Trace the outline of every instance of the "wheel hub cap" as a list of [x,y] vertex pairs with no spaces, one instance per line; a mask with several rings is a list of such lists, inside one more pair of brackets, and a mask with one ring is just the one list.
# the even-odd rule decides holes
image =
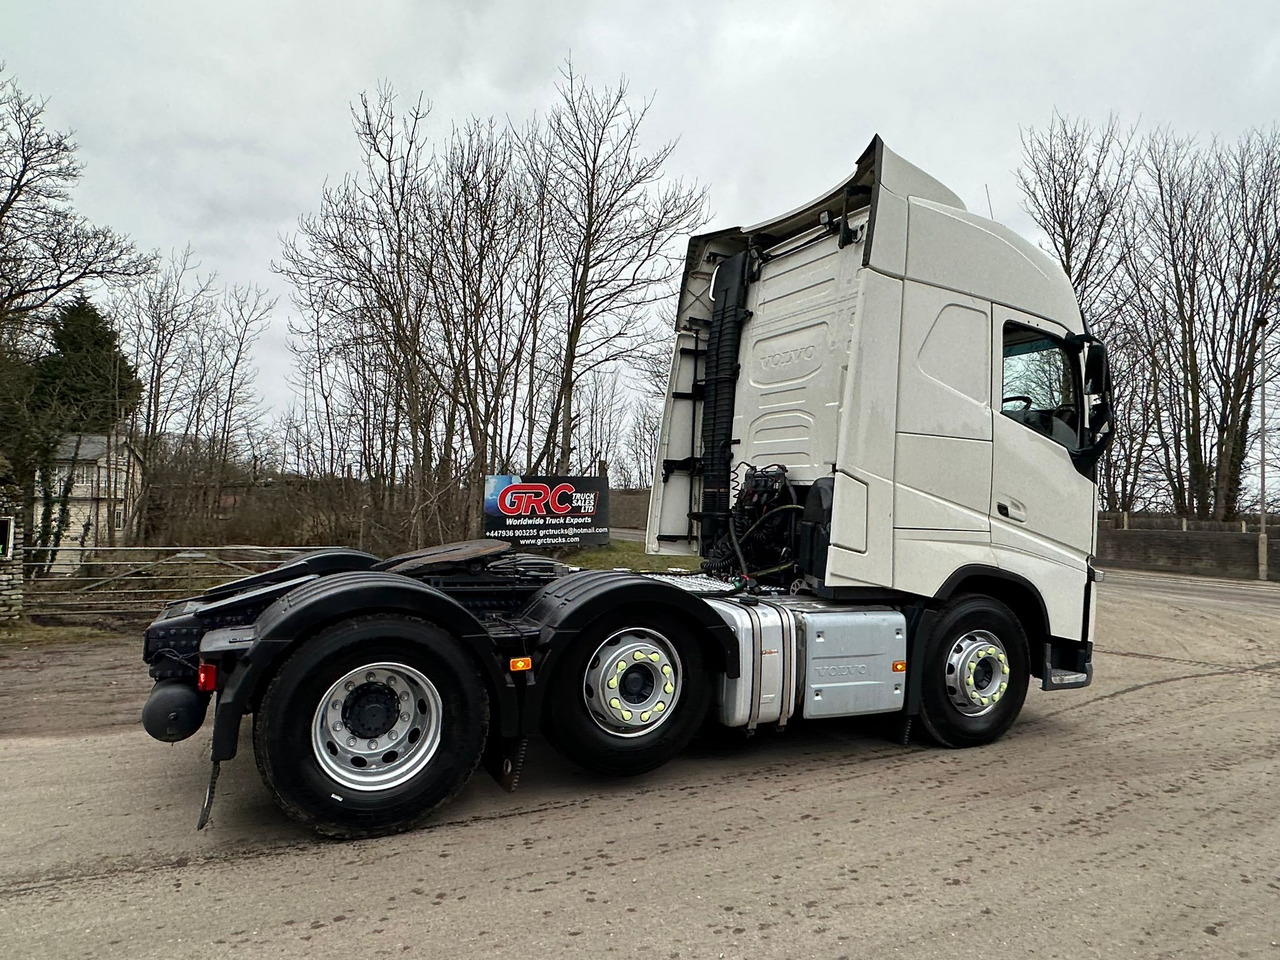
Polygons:
[[362,738],[376,738],[384,736],[395,726],[400,712],[398,696],[394,690],[386,684],[366,682],[353,690],[344,700],[342,710],[342,722],[356,736]]
[[359,667],[344,674],[331,685],[315,710],[311,727],[312,753],[322,772],[341,786],[360,791],[383,790],[402,784],[420,772],[434,755],[441,741],[442,700],[434,684],[423,672],[401,663],[379,662]]
[[968,716],[979,716],[992,710],[1007,691],[1010,673],[1007,653],[998,637],[988,631],[972,631],[959,637],[952,646],[946,662],[944,679],[949,697],[960,712]]
[[583,697],[590,715],[600,728],[615,736],[634,737],[649,733],[667,719],[680,696],[683,676],[679,658],[670,642],[660,634],[646,628],[633,628],[613,634],[597,648],[589,661],[583,680]]

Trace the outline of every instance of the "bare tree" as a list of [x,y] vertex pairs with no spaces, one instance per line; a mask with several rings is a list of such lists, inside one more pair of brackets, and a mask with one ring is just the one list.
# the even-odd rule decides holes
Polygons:
[[644,154],[639,133],[651,103],[630,104],[625,78],[612,88],[589,88],[569,63],[563,70],[558,101],[549,114],[540,141],[530,148],[550,158],[539,174],[547,177],[547,192],[555,210],[556,230],[548,249],[562,272],[562,320],[555,339],[559,352],[547,434],[541,450],[532,458],[534,471],[546,464],[563,473],[569,469],[574,425],[574,390],[580,378],[592,369],[621,360],[651,345],[657,335],[645,322],[653,308],[670,296],[683,264],[682,251],[674,250],[674,241],[707,222],[706,190],[695,184],[663,180],[662,171],[676,144],[668,142]]
[[[298,234],[286,239],[281,261],[273,268],[293,284],[298,306],[312,316],[334,322],[330,333],[344,350],[369,361],[379,351],[386,352],[385,370],[391,379],[385,385],[397,399],[407,455],[406,472],[411,501],[409,508],[409,538],[414,545],[423,545],[439,531],[449,505],[440,503],[440,473],[452,477],[453,467],[447,455],[458,428],[456,405],[434,359],[437,352],[431,321],[431,289],[422,267],[430,262],[430,191],[433,161],[427,146],[425,124],[428,108],[421,98],[403,114],[398,111],[395,92],[384,86],[373,99],[363,95],[352,117],[362,156],[362,171],[323,191],[320,212],[300,218]],[[334,346],[320,343],[315,346],[328,354]]]
[[1125,510],[1139,503],[1164,504],[1182,514],[1223,520],[1239,513],[1248,454],[1261,429],[1253,414],[1260,365],[1267,350],[1264,334],[1280,303],[1274,282],[1280,269],[1280,132],[1249,131],[1232,144],[1214,141],[1206,147],[1162,129],[1138,138],[1119,132],[1114,119],[1101,129],[1055,116],[1048,131],[1024,134],[1026,164],[1019,177],[1029,208],[1073,281],[1089,319],[1112,346],[1118,404],[1117,441],[1104,471],[1104,503]]
[[589,468],[623,450],[627,428],[627,391],[618,378],[660,351],[655,315],[682,265],[671,249],[675,236],[703,222],[705,192],[661,179],[671,144],[644,155],[637,134],[646,108],[629,107],[625,87],[595,92],[567,69],[560,103],[548,118],[520,128],[476,118],[459,125],[435,148],[428,137],[423,102],[400,114],[394,92],[384,87],[353,110],[363,161],[359,172],[324,190],[318,214],[303,217],[275,269],[290,281],[303,318],[291,327],[299,402],[283,425],[283,470],[305,474],[330,531],[351,527],[416,545],[480,531],[485,475]]
[[69,133],[48,130],[43,122],[46,103],[22,92],[13,77],[6,77],[0,63],[0,331],[9,326],[29,324],[40,311],[89,282],[127,280],[147,273],[154,258],[137,253],[129,239],[104,227],[95,226],[70,206],[70,192],[81,176],[83,166],[76,158],[77,145]]

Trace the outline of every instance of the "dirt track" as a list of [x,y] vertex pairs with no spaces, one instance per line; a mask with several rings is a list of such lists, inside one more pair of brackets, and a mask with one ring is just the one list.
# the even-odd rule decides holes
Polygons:
[[814,724],[733,747],[702,744],[655,774],[633,783],[595,781],[536,745],[518,794],[504,795],[481,774],[431,828],[403,837],[349,844],[319,842],[280,818],[258,782],[248,747],[224,771],[213,825],[200,835],[193,830],[206,776],[207,733],[170,748],[148,740],[135,719],[148,686],[133,639],[103,646],[0,649],[0,957],[470,957],[499,953],[539,957],[1275,957],[1280,954],[1280,589],[1117,575],[1102,587],[1096,684],[1085,691],[1031,695],[1019,725],[998,745],[962,753],[893,745],[861,722]]

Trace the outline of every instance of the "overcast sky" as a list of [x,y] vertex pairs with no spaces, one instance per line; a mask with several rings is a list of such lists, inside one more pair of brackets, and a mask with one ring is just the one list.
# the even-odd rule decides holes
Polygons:
[[0,57],[27,92],[49,98],[47,121],[75,131],[86,170],[74,200],[82,212],[163,253],[191,243],[203,266],[230,282],[260,284],[281,297],[273,329],[259,350],[260,386],[276,408],[286,405],[288,288],[269,272],[282,234],[292,230],[299,214],[316,209],[323,181],[354,169],[358,156],[347,106],[363,91],[387,80],[403,94],[426,93],[437,133],[469,115],[523,118],[549,104],[566,54],[589,81],[604,84],[625,74],[636,97],[655,97],[646,132],[649,144],[680,138],[670,172],[709,184],[716,228],[759,221],[808,201],[848,174],[873,135],[953,188],[974,211],[986,213],[988,185],[995,217],[1031,235],[1014,183],[1020,127],[1045,124],[1053,109],[1102,121],[1108,113],[1209,138],[1280,120],[1280,4],[1276,0],[1125,2],[947,2],[657,2],[317,2],[46,2],[0,0]]

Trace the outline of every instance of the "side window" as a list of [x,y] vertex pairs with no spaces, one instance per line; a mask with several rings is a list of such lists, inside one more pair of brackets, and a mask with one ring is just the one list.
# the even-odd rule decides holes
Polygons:
[[1003,383],[1001,413],[1008,417],[1070,449],[1078,447],[1080,417],[1076,376],[1071,356],[1059,340],[1043,332],[1007,322],[1003,329]]

